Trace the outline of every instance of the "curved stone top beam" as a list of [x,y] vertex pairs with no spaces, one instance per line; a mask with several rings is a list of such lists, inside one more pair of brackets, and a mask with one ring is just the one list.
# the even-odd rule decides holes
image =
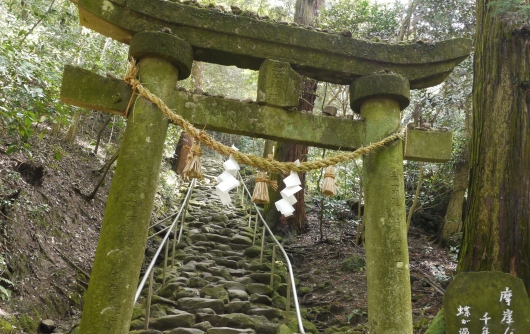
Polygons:
[[425,88],[441,83],[454,68],[458,64],[468,56],[471,51],[471,41],[467,39],[455,39],[434,43],[392,44],[376,43],[269,21],[175,2],[144,0],[78,0],[81,24],[100,33],[127,44],[135,33],[143,31],[159,31],[167,27],[175,34],[186,41],[193,47],[195,60],[257,70],[265,59],[271,59],[288,62],[299,73],[317,80],[340,84],[349,84],[357,78],[387,69],[409,79],[411,89]]

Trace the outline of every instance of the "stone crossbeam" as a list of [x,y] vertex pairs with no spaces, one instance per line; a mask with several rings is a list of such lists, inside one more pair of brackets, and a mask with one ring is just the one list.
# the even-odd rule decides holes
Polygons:
[[167,28],[191,45],[194,51],[194,60],[257,70],[266,58],[290,63],[291,67],[300,74],[322,81],[347,85],[357,78],[384,70],[388,70],[406,77],[410,83],[410,89],[426,88],[441,83],[458,63],[467,58],[471,50],[471,41],[463,38],[434,43],[390,44],[371,42],[279,23],[207,8],[167,1],[137,0],[79,0],[78,5],[81,24],[105,35],[124,43],[130,43],[131,37],[138,32],[147,31],[158,31]]
[[[365,125],[363,121],[320,116],[256,104],[176,90],[167,103],[170,108],[199,128],[229,133],[282,141],[289,141],[316,147],[346,150],[353,150],[367,144],[364,139]],[[118,115],[124,115],[132,93],[131,88],[122,80],[101,76],[87,70],[72,66],[65,66],[61,91],[61,100],[68,104],[107,112]],[[451,156],[452,134],[448,132],[410,130],[405,149],[405,159],[418,161],[441,162],[450,160]]]

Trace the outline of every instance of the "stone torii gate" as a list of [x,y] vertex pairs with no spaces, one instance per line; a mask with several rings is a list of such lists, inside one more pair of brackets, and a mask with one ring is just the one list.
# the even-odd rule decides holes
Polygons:
[[[472,44],[466,39],[456,39],[433,44],[420,43],[391,45],[357,40],[343,36],[265,20],[251,13],[232,13],[191,2],[183,3],[145,0],[78,0],[81,24],[131,46],[128,53],[139,61],[139,80],[176,112],[195,125],[206,129],[335,149],[352,150],[379,140],[398,130],[400,126],[400,111],[409,104],[409,90],[433,86],[442,82],[458,63],[468,56]],[[120,149],[118,163],[110,191],[84,308],[80,334],[127,333],[155,195],[168,121],[156,106],[144,98],[138,98],[129,112],[127,126]],[[409,130],[405,144],[399,141],[364,158],[366,245],[369,325],[373,333],[412,333],[411,297],[404,196],[403,159],[436,162],[449,161],[451,153],[451,134],[447,132]],[[260,70],[256,104],[176,90],[177,81],[189,77],[193,60]],[[66,66],[60,99],[73,105],[124,115],[133,90],[122,81],[101,76],[82,69]],[[350,85],[352,109],[363,117],[362,121],[325,117],[290,111],[298,103],[301,75],[333,83]],[[175,35],[158,32],[171,30]]]

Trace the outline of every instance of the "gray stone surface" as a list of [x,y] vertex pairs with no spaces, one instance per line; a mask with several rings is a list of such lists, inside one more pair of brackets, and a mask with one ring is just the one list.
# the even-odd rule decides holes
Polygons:
[[498,272],[471,272],[458,274],[448,288],[444,297],[444,311],[447,334],[464,332],[475,333],[483,333],[486,327],[490,333],[528,333],[530,329],[530,302],[522,280],[506,273]]

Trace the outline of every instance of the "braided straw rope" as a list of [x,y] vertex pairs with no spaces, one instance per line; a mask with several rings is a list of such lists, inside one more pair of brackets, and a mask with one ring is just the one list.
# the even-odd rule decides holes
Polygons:
[[135,91],[146,98],[159,107],[166,116],[174,123],[178,125],[182,128],[198,141],[221,154],[227,156],[231,154],[237,162],[245,164],[274,173],[279,173],[286,174],[291,171],[302,172],[306,172],[330,166],[356,158],[388,145],[399,139],[403,140],[405,137],[405,128],[387,137],[380,141],[358,149],[352,152],[345,153],[335,156],[310,162],[303,162],[298,166],[293,162],[281,162],[243,153],[229,147],[218,142],[205,132],[197,129],[189,122],[169,109],[165,103],[157,96],[144,87],[137,78],[138,70],[134,59],[131,59],[127,66],[127,70],[124,81],[131,86],[133,90],[133,97]]

